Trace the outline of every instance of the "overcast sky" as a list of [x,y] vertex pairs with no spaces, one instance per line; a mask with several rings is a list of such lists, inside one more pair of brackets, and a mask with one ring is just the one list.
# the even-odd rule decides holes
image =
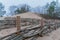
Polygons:
[[0,0],[1,4],[2,2],[4,6],[5,4],[5,9],[8,9],[10,7],[8,6],[14,5],[23,4],[27,4],[34,8],[34,7],[41,6],[42,6],[49,2],[49,3],[54,0]]

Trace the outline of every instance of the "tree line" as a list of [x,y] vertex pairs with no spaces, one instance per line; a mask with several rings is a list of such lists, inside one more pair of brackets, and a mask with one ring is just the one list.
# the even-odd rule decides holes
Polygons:
[[[30,10],[31,9],[31,6],[27,5],[27,4],[17,6],[13,5],[9,7],[9,10],[11,15],[12,14],[12,15],[16,15],[16,14],[25,13],[26,12],[32,11]],[[52,1],[50,4],[48,4],[46,6],[47,7],[47,15],[51,17],[58,17],[60,13],[60,11],[58,12],[56,11],[56,2],[55,1]],[[4,14],[6,14],[6,11],[4,10],[4,5],[2,3],[0,3],[0,16],[3,16]],[[39,10],[39,9],[38,10]],[[59,10],[60,10],[60,9]]]

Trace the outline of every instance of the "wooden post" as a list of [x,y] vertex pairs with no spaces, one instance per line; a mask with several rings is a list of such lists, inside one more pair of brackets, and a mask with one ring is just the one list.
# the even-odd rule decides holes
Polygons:
[[41,29],[43,26],[43,19],[41,19]]
[[[57,25],[56,24],[54,28],[56,30],[57,29]],[[55,19],[55,25],[56,23],[57,21]]]
[[17,16],[16,18],[16,22],[17,32],[18,36],[20,34],[19,30],[20,32],[20,16]]

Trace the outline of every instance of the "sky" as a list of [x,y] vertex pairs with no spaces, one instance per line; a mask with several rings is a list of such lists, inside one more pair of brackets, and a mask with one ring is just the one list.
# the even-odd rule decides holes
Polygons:
[[38,6],[43,6],[47,3],[49,3],[54,0],[0,0],[0,1],[4,6],[5,4],[5,10],[8,10],[9,6],[14,5],[24,4],[28,4],[29,5],[33,8],[37,7]]

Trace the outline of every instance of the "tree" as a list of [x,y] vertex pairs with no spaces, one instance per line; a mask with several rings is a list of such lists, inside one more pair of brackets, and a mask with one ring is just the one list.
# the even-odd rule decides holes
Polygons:
[[14,6],[10,6],[9,9],[12,14],[17,8],[17,6],[13,5]]
[[8,14],[13,15],[15,14],[14,11],[17,10],[17,6],[13,5],[9,7],[9,9],[10,13]]
[[47,11],[48,11],[48,15],[51,17],[53,17],[54,9],[55,11],[56,2],[54,1],[52,1]]
[[1,17],[7,12],[4,10],[4,6],[1,2],[0,5],[0,17]]
[[26,5],[24,5],[19,8],[16,8],[18,9],[14,12],[17,14],[27,12],[31,11],[30,10],[30,6],[29,6],[25,4]]
[[47,9],[49,7],[49,3],[48,2],[45,6]]

